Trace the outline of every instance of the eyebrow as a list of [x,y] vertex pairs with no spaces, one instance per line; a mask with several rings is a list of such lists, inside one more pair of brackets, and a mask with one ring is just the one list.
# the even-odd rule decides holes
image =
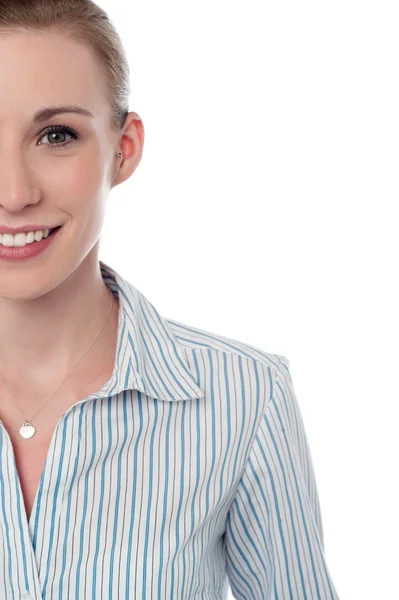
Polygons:
[[90,111],[79,106],[73,105],[66,105],[64,106],[60,106],[48,107],[41,109],[34,113],[34,117],[33,118],[34,122],[40,122],[45,121],[56,115],[64,113],[75,113],[87,116],[94,118],[94,115]]

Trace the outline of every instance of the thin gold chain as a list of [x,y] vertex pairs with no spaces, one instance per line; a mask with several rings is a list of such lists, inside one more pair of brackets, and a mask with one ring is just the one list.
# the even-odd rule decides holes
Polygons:
[[[74,366],[52,394],[30,420],[29,422],[30,424],[37,415],[44,407],[58,390],[67,378],[73,371],[81,361],[90,349],[101,333],[105,327],[108,321],[111,311],[113,299],[113,294],[111,290],[107,287],[111,297],[110,299],[110,303],[108,312],[107,317],[102,327],[88,347],[82,357],[78,359]],[[22,411],[11,390],[4,379],[0,371],[0,375],[19,409],[26,422],[27,421]]]

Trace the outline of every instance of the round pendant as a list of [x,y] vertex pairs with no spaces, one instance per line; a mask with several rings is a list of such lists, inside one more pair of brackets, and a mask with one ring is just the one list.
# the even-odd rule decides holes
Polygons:
[[20,429],[20,434],[22,437],[27,439],[32,437],[33,436],[35,432],[35,428],[29,422],[25,421],[23,425]]

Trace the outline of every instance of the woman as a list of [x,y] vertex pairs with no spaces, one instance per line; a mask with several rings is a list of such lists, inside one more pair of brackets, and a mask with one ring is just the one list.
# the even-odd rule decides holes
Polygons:
[[99,260],[99,243],[109,191],[129,178],[141,161],[145,131],[139,115],[128,110],[129,70],[119,36],[104,11],[87,0],[0,0],[0,358],[0,598],[163,599],[226,598],[229,584],[235,599],[338,599],[324,556],[322,520],[312,461],[289,370],[289,360],[234,340],[164,318],[141,292],[109,266]]

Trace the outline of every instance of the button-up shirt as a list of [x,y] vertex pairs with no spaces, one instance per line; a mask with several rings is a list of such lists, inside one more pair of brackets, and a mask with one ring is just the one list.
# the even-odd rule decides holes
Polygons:
[[321,511],[310,452],[286,357],[268,352],[242,342],[163,317],[137,288],[100,260],[102,279],[119,301],[117,344],[113,375],[103,387],[70,407],[60,418],[54,430],[31,513],[27,520],[12,444],[4,424],[0,422],[0,600],[153,600],[225,600],[229,597],[248,600],[334,600],[338,598],[325,558]]

